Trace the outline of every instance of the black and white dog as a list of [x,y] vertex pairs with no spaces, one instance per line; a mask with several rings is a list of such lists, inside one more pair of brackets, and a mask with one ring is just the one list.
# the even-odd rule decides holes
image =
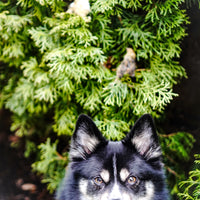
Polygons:
[[62,184],[57,193],[57,199],[60,200],[168,200],[169,198],[165,183],[165,177],[163,171],[163,165],[161,161],[161,150],[153,121],[150,115],[145,114],[137,121],[131,130],[123,140],[118,142],[108,141],[104,138],[92,120],[87,115],[80,115],[77,122],[75,131],[72,138],[70,153],[71,160],[67,170],[67,172]]

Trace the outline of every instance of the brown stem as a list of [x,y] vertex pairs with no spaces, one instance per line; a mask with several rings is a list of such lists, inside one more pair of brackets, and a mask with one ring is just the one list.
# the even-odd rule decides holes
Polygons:
[[176,135],[178,133],[172,133],[168,134],[160,134],[161,137],[168,137]]
[[66,161],[67,159],[67,158],[62,156],[62,155],[57,152],[56,153],[60,160],[62,160]]
[[169,167],[166,166],[166,169],[175,176],[179,178],[181,178],[180,175],[179,175],[173,170]]

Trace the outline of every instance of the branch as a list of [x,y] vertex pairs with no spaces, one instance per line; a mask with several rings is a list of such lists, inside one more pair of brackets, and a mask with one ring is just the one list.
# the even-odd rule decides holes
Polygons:
[[181,178],[180,175],[179,175],[173,170],[169,167],[166,166],[166,168],[170,173],[179,178]]
[[56,153],[57,155],[60,160],[62,160],[66,161],[67,159],[67,158],[62,156],[62,155],[57,152]]
[[178,133],[172,133],[168,134],[160,134],[161,137],[170,137],[176,135]]

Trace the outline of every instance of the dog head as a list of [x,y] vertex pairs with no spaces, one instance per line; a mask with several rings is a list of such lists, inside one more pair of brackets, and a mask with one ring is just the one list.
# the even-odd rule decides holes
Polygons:
[[77,199],[84,200],[161,200],[166,200],[167,196],[165,188],[164,177],[161,159],[161,151],[153,121],[150,115],[145,114],[137,121],[131,130],[122,141],[116,142],[106,140],[91,119],[85,115],[80,115],[77,122],[75,131],[72,138],[70,153],[71,164],[70,165],[71,180],[68,184],[79,194]]

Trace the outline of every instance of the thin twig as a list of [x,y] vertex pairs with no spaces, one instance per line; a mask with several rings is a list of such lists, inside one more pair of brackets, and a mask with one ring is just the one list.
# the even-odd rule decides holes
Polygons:
[[57,152],[56,153],[60,160],[62,160],[66,161],[67,159],[67,158],[62,156],[62,155]]
[[161,137],[170,137],[176,135],[178,133],[172,133],[168,134],[160,134]]
[[180,175],[179,175],[173,170],[169,167],[166,166],[166,169],[175,176],[179,178],[181,178]]

